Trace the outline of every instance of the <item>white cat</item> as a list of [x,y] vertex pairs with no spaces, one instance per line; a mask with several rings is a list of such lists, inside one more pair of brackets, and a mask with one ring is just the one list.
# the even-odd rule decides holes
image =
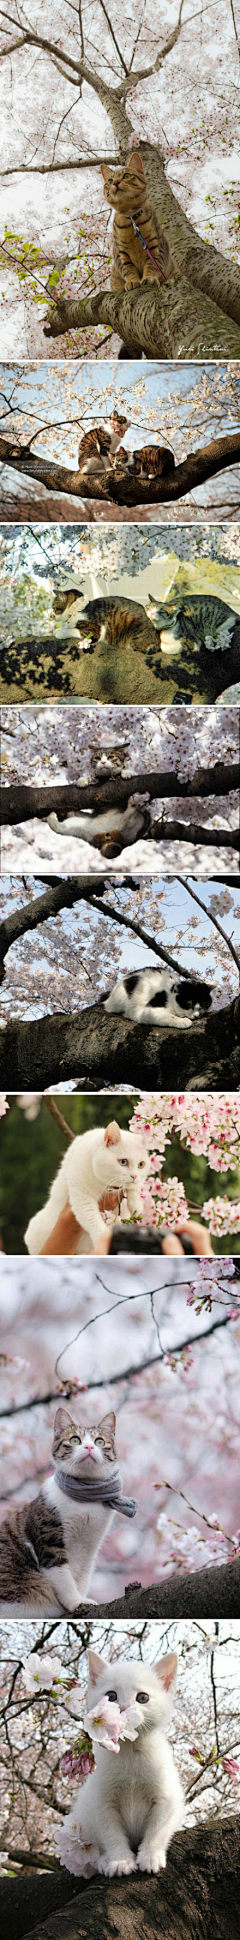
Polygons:
[[143,1213],[141,1190],[149,1170],[149,1161],[145,1146],[139,1136],[127,1131],[122,1131],[114,1120],[105,1128],[91,1129],[74,1139],[65,1155],[45,1206],[31,1218],[24,1238],[30,1254],[39,1254],[48,1239],[67,1200],[82,1230],[77,1247],[77,1253],[90,1253],[106,1233],[106,1226],[98,1205],[104,1193],[112,1189],[124,1194],[123,1205],[124,1216]]
[[98,1549],[108,1530],[115,1510],[130,1518],[135,1515],[137,1505],[134,1499],[122,1495],[120,1474],[117,1467],[114,1437],[116,1417],[111,1411],[94,1426],[85,1427],[77,1423],[64,1407],[60,1405],[55,1416],[53,1448],[55,1471],[43,1484],[39,1494],[8,1514],[0,1529],[0,1553],[1,1615],[18,1616],[29,1612],[34,1615],[77,1611],[80,1601],[88,1600],[88,1584]]
[[137,1023],[152,1025],[160,1025],[190,1028],[195,1020],[199,1019],[211,1006],[211,991],[209,986],[199,979],[189,978],[183,979],[167,969],[155,970],[150,966],[142,971],[133,973],[124,979],[119,980],[104,1000],[104,1007],[109,1013],[122,1015]]
[[[74,1873],[97,1871],[107,1874],[128,1874],[139,1870],[157,1873],[165,1866],[168,1847],[173,1834],[182,1825],[184,1810],[184,1795],[175,1767],[172,1751],[165,1737],[165,1724],[168,1717],[169,1701],[176,1676],[177,1658],[175,1654],[168,1654],[152,1667],[141,1662],[117,1659],[109,1665],[90,1649],[89,1654],[90,1679],[87,1703],[88,1711],[105,1696],[109,1699],[109,1713],[111,1717],[111,1701],[117,1701],[121,1710],[133,1703],[139,1708],[139,1732],[134,1742],[123,1740],[117,1756],[94,1742],[96,1769],[81,1788],[71,1812],[64,1821],[64,1828],[57,1833],[56,1846],[63,1864],[69,1864]],[[93,1849],[93,1856],[85,1851],[89,1844]]]

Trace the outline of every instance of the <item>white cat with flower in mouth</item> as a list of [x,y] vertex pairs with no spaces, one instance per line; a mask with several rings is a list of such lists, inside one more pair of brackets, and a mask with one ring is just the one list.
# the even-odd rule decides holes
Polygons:
[[182,1825],[184,1813],[184,1797],[171,1749],[165,1735],[170,1700],[176,1679],[177,1655],[170,1653],[152,1666],[145,1662],[116,1659],[110,1665],[90,1649],[89,1654],[89,1683],[84,1723],[92,1737],[97,1767],[80,1789],[72,1810],[57,1833],[56,1848],[61,1860],[74,1874],[88,1876],[95,1871],[111,1876],[115,1874],[126,1875],[139,1870],[158,1874],[165,1865],[168,1847],[174,1834]]
[[123,1217],[143,1215],[141,1189],[146,1181],[149,1170],[149,1160],[145,1145],[138,1134],[122,1130],[114,1120],[106,1127],[93,1128],[75,1138],[65,1155],[45,1206],[31,1218],[25,1234],[25,1242],[30,1254],[40,1254],[68,1201],[81,1230],[76,1249],[77,1253],[91,1253],[94,1247],[101,1250],[101,1243],[106,1238],[106,1225],[100,1209],[100,1203],[104,1195],[112,1191],[116,1193],[116,1205],[121,1204]]

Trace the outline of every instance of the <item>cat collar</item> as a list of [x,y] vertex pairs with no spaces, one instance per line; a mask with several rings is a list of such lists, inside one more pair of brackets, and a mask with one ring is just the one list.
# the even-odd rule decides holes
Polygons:
[[[147,254],[154,266],[157,270],[160,277],[166,282],[168,280],[164,273],[155,260],[147,246],[146,242],[143,236],[140,228],[132,214],[129,220],[131,220],[135,235],[140,239],[142,246],[144,250]],[[141,210],[137,213],[141,214],[143,212]]]
[[103,1505],[122,1514],[130,1519],[135,1516],[138,1506],[136,1499],[124,1496],[121,1492],[121,1478],[118,1468],[114,1469],[112,1477],[101,1482],[70,1475],[59,1468],[56,1471],[56,1481],[60,1491],[74,1500],[86,1505],[99,1502]]

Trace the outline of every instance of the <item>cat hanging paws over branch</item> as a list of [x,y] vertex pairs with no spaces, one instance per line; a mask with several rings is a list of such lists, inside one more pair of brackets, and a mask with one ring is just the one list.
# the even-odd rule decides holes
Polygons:
[[52,811],[47,819],[52,829],[60,835],[72,836],[77,839],[87,841],[94,848],[98,849],[103,856],[112,859],[120,855],[125,846],[131,845],[142,835],[147,836],[149,832],[149,826],[148,795],[141,797],[132,795],[129,800],[126,810],[110,808],[95,816],[91,811],[82,815],[69,814],[64,820],[59,821],[56,812]]

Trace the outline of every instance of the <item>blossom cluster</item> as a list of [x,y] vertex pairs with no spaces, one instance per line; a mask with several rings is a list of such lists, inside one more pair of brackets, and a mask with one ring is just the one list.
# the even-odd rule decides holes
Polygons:
[[[196,1093],[182,1094],[156,1094],[142,1093],[134,1108],[130,1126],[133,1131],[139,1130],[150,1155],[150,1176],[143,1190],[143,1213],[153,1225],[160,1226],[166,1220],[170,1227],[184,1214],[188,1217],[188,1209],[183,1184],[175,1177],[163,1182],[159,1174],[160,1161],[164,1158],[166,1144],[170,1144],[172,1135],[177,1132],[182,1144],[198,1157],[205,1157],[211,1170],[221,1173],[236,1170],[240,1162],[240,1099],[233,1094]],[[228,1233],[237,1233],[240,1229],[240,1203],[218,1195],[203,1202],[202,1214],[212,1234],[220,1237]]]

